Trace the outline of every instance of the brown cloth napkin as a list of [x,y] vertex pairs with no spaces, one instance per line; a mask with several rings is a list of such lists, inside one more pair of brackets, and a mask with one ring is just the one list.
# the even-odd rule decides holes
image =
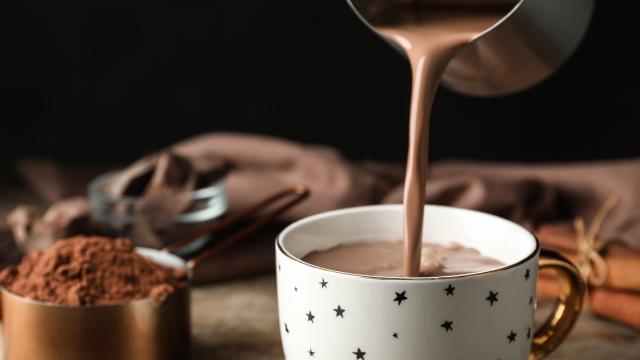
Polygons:
[[[427,189],[427,203],[442,204],[485,211],[507,218],[533,229],[544,223],[569,223],[579,216],[590,220],[606,200],[613,196],[618,198],[618,204],[609,214],[600,232],[600,237],[615,238],[640,248],[640,159],[578,164],[534,165],[473,163],[465,162],[442,162],[433,166]],[[401,202],[402,190],[398,188],[385,197],[384,202]]]
[[[590,218],[609,197],[616,196],[620,201],[609,215],[601,231],[602,237],[613,237],[640,247],[640,159],[591,163],[547,165],[496,164],[461,162],[439,162],[432,167],[427,190],[427,202],[480,210],[503,216],[532,228],[546,222],[572,221],[575,216]],[[295,183],[303,183],[310,187],[313,195],[305,203],[288,213],[287,219],[297,219],[311,214],[338,208],[377,203],[398,203],[402,201],[402,182],[404,171],[402,166],[366,162],[358,163],[349,162],[333,149],[321,146],[311,146],[265,136],[214,133],[202,135],[176,144],[171,148],[177,153],[189,158],[227,158],[234,168],[226,181],[232,208],[243,208],[274,190]]]
[[[543,223],[571,222],[577,215],[589,219],[608,198],[615,196],[620,200],[609,215],[599,234],[603,237],[613,237],[640,248],[640,159],[579,164],[535,165],[475,163],[469,162],[440,162],[432,166],[427,191],[427,202],[480,210],[496,214],[533,228]],[[199,164],[206,164],[208,159],[227,159],[233,168],[225,180],[232,210],[240,210],[278,190],[296,183],[306,184],[313,192],[308,200],[285,214],[285,220],[294,220],[309,215],[338,208],[378,203],[400,203],[402,199],[402,184],[404,171],[402,166],[367,162],[354,163],[347,160],[334,150],[325,146],[306,145],[267,136],[226,133],[213,133],[199,136],[180,142],[169,149]],[[20,168],[24,177],[48,200],[58,200],[49,195],[63,192],[56,188],[77,189],[77,185],[68,185],[73,179],[57,174],[51,183],[42,183],[47,173],[57,173],[48,163],[44,171],[36,171],[23,164]],[[64,196],[78,195],[67,191]]]

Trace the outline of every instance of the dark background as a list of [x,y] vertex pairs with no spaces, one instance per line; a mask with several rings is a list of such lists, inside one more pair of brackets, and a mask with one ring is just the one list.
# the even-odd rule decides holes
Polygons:
[[[406,151],[409,73],[406,61],[365,28],[353,15],[344,0],[316,1],[285,0],[212,1],[204,5],[186,0],[180,7],[132,0],[121,6],[114,2],[71,2],[61,7],[42,1],[21,1],[19,6],[0,5],[0,167],[9,170],[19,157],[44,157],[75,164],[125,162],[189,136],[207,131],[242,131],[269,134],[302,141],[337,146],[350,158],[403,161]],[[592,27],[579,51],[553,78],[533,89],[511,97],[495,99],[473,99],[442,90],[438,96],[433,116],[431,157],[435,159],[455,158],[528,162],[602,159],[639,156],[637,43],[632,12],[623,10],[618,2],[600,0]]]

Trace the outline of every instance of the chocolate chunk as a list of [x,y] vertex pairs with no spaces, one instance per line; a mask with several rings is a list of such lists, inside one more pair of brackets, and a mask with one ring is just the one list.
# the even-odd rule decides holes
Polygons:
[[125,169],[119,172],[111,178],[104,188],[105,192],[116,198],[124,196],[154,196],[169,195],[184,192],[190,192],[196,188],[196,181],[197,175],[189,160],[175,155],[169,152],[162,152],[141,159]]
[[134,203],[114,207],[114,211],[119,211],[123,214],[137,217],[136,222],[132,226],[132,235],[136,240],[143,239],[146,246],[157,247],[162,245],[158,232],[165,232],[176,225],[175,221],[177,216],[183,213],[188,212],[193,203],[191,192],[199,188],[209,186],[217,182],[228,173],[230,167],[229,162],[220,157],[205,157],[193,159],[177,155],[169,150],[142,159],[112,177],[104,189],[107,193],[116,198],[128,195],[138,196]]
[[144,193],[153,175],[159,154],[155,154],[141,159],[114,175],[105,186],[104,191],[111,196],[118,198],[124,196],[139,196]]
[[156,159],[153,174],[145,190],[144,195],[149,196],[159,196],[177,194],[195,190],[196,184],[196,173],[190,162],[186,159],[175,155],[169,152],[163,152],[158,155]]

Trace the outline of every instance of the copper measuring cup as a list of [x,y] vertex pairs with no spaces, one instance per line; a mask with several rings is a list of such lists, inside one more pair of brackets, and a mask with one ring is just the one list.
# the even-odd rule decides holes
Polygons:
[[[74,306],[45,303],[25,298],[1,289],[1,298],[5,346],[5,360],[74,360],[99,359],[146,360],[183,359],[190,356],[190,286],[186,286],[175,291],[163,300],[147,299],[120,305]],[[206,259],[258,230],[284,212],[306,198],[310,192],[305,186],[299,185],[275,194],[248,209],[230,216],[215,224],[197,231],[175,244],[162,250],[138,247],[136,252],[162,265],[188,270],[190,280],[193,270]],[[188,261],[171,253],[176,251],[204,235],[218,232],[266,210],[274,204],[279,205],[223,240],[214,243]]]

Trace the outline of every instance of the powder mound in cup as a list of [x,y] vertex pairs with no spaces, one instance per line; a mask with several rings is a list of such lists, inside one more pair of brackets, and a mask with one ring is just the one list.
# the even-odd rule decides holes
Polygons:
[[65,240],[58,241],[47,250],[30,252],[18,265],[8,267],[0,271],[0,284],[12,293],[32,299],[50,303],[80,306],[122,304],[147,298],[162,299],[181,287],[187,286],[188,280],[187,274],[184,270],[169,268],[158,264],[136,253],[134,244],[128,239],[116,238],[76,236]]

